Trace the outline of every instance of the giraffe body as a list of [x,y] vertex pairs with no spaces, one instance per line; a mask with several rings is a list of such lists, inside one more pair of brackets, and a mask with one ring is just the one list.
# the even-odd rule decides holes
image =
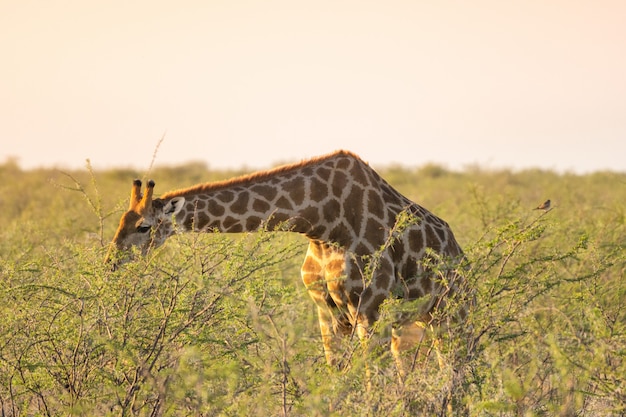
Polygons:
[[[304,162],[221,182],[203,184],[167,193],[157,199],[152,199],[154,183],[150,182],[142,198],[137,180],[133,185],[130,208],[122,217],[111,247],[123,251],[137,245],[145,253],[149,248],[159,246],[173,233],[189,231],[204,232],[217,230],[224,232],[254,231],[263,226],[271,230],[288,230],[308,236],[309,246],[301,271],[302,279],[317,307],[327,363],[337,365],[340,361],[339,342],[341,337],[356,332],[365,339],[379,316],[379,307],[386,298],[393,297],[411,300],[426,297],[428,301],[422,309],[399,325],[392,339],[392,351],[396,354],[411,347],[423,337],[423,325],[415,323],[429,323],[432,311],[450,291],[455,292],[460,283],[454,267],[464,256],[447,223],[399,193],[357,156],[347,151],[339,151],[332,154]],[[421,260],[433,257],[454,261],[443,269],[446,285]],[[396,228],[398,219],[403,213],[412,219],[404,227]]]

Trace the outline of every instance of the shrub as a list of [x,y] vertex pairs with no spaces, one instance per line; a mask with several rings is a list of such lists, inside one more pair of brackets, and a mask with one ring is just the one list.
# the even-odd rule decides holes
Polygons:
[[[388,351],[346,340],[348,366],[339,371],[327,368],[321,344],[315,308],[299,281],[299,264],[307,241],[296,235],[263,232],[243,235],[210,234],[177,236],[151,255],[112,272],[102,263],[107,239],[115,227],[113,219],[126,202],[108,196],[119,186],[126,190],[129,182],[111,173],[24,171],[9,167],[3,171],[13,180],[3,183],[0,252],[0,409],[3,415],[206,415],[479,415],[624,415],[626,400],[623,378],[626,373],[626,297],[624,243],[624,177],[606,172],[582,177],[550,175],[545,183],[535,171],[509,175],[508,179],[482,172],[439,176],[418,180],[435,206],[455,201],[449,220],[466,250],[470,263],[465,273],[477,300],[466,323],[451,323],[423,345],[412,372],[400,383]],[[527,200],[540,201],[560,188],[574,190],[547,213],[528,210]],[[406,306],[390,300],[383,306],[380,332],[385,332],[383,323]],[[407,170],[402,192],[417,194]],[[542,189],[541,197],[528,187],[531,183]],[[189,174],[198,177],[198,165]],[[446,194],[436,192],[443,186],[445,180]]]

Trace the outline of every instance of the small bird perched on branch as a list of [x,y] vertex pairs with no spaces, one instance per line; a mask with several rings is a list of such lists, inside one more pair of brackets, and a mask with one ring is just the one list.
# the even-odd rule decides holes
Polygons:
[[535,210],[544,210],[546,211],[550,209],[551,203],[550,198],[543,203],[534,209]]

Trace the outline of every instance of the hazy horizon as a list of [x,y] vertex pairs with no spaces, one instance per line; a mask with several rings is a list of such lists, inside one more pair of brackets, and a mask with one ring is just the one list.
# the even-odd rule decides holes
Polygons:
[[[19,158],[14,156],[7,156],[4,160],[0,160],[0,166],[13,164],[23,171],[51,170],[66,171],[84,171],[88,169],[92,169],[97,172],[124,170],[135,171],[139,174],[146,173],[154,169],[169,168],[177,168],[199,164],[210,171],[238,171],[248,172],[268,170],[279,166],[293,164],[324,155],[323,153],[305,158],[287,158],[275,160],[263,165],[246,164],[244,161],[241,165],[223,166],[214,166],[208,161],[200,158],[183,161],[160,162],[158,157],[153,161],[147,159],[145,165],[127,164],[94,164],[91,158],[86,158],[80,163],[65,164],[61,163],[26,165],[20,162]],[[477,170],[487,172],[497,172],[501,171],[515,173],[535,170],[554,173],[560,175],[588,175],[596,173],[605,173],[626,174],[626,169],[599,168],[585,171],[569,169],[561,169],[531,165],[514,167],[510,166],[500,166],[487,163],[483,164],[475,163],[460,164],[456,166],[452,166],[443,162],[430,161],[415,163],[403,163],[394,161],[382,162],[375,162],[362,158],[366,162],[376,169],[419,169],[440,168],[450,172],[465,173]]]

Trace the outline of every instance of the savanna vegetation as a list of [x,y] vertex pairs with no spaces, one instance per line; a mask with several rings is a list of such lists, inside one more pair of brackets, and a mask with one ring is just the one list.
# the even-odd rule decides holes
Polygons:
[[[262,232],[242,235],[209,234],[176,236],[150,255],[113,272],[102,262],[121,213],[125,210],[132,179],[148,177],[131,169],[96,171],[21,170],[12,160],[0,165],[0,416],[215,416],[393,416],[416,415],[527,416],[626,416],[626,312],[625,247],[626,173],[601,172],[582,176],[537,170],[517,172],[484,170],[474,166],[456,173],[439,166],[380,167],[379,172],[400,191],[449,222],[471,263],[466,275],[477,297],[468,322],[439,331],[438,342],[426,345],[403,384],[398,381],[388,353],[365,353],[357,340],[346,341],[346,365],[341,371],[326,367],[318,329],[316,310],[298,276],[307,240],[295,234]],[[155,168],[148,174],[157,182],[157,193],[202,182],[234,176],[240,172],[215,172],[199,162],[180,166]],[[391,301],[383,306],[381,324],[405,307]],[[555,207],[548,212],[531,210],[549,197]]]

